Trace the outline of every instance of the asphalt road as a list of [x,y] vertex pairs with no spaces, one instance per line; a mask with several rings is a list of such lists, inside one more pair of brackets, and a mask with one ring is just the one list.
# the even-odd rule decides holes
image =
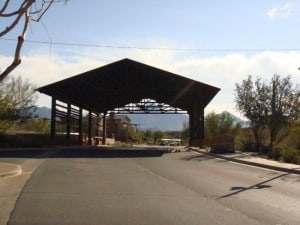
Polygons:
[[[57,153],[50,158],[46,158],[30,176],[18,198],[8,224],[101,224],[105,225],[118,224],[138,225],[147,224],[165,225],[174,224],[182,225],[221,224],[239,224],[247,225],[264,224],[300,225],[300,176],[288,174],[236,164],[213,158],[195,152],[187,152],[163,154],[158,151],[119,151],[79,150],[75,151],[65,150]],[[13,160],[19,161],[16,156]]]

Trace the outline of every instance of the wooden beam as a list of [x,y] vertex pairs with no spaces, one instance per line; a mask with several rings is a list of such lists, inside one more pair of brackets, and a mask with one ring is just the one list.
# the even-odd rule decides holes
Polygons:
[[56,144],[56,100],[53,96],[52,98],[51,113],[51,143],[54,147]]
[[79,145],[82,145],[83,144],[82,137],[83,137],[82,132],[82,111],[83,111],[81,107],[79,109],[78,124],[78,133],[79,133],[78,137],[78,141]]
[[102,135],[102,145],[106,145],[106,117],[107,113],[106,111],[103,115],[103,119],[102,120],[103,124],[102,128],[103,126],[102,130],[103,128]]
[[89,111],[88,118],[88,143],[86,144],[91,145],[92,145],[92,113],[93,112]]
[[68,103],[67,106],[67,113],[66,124],[67,122],[66,126],[66,130],[67,136],[66,134],[67,145],[71,145],[71,104]]

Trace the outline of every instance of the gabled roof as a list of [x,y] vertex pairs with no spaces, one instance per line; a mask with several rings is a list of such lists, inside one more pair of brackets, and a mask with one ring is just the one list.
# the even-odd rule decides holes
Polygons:
[[114,121],[119,120],[121,121],[124,120],[122,121],[126,120],[129,124],[131,121],[131,119],[126,115],[120,114],[116,114],[112,117],[109,116],[111,115],[107,115],[106,118],[107,121],[112,120]]
[[204,107],[210,102],[220,89],[204,83],[197,81],[166,71],[138,62],[128,59],[122,59],[122,60],[91,70],[63,80],[38,88],[39,92],[52,96],[58,100],[78,106],[96,112],[106,112],[115,108],[123,106],[130,103],[138,102],[142,99],[149,98],[156,100],[158,102],[165,103],[185,110],[189,110],[193,102],[194,98],[201,98]]
[[125,119],[129,122],[132,120],[126,115],[117,114],[116,116],[115,114],[115,120],[121,120]]

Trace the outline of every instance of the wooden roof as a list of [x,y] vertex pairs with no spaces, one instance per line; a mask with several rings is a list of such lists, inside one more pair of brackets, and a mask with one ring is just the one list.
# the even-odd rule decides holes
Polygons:
[[122,60],[91,70],[60,81],[38,88],[40,92],[46,94],[66,103],[68,103],[96,112],[106,112],[118,107],[122,107],[127,104],[138,102],[142,99],[149,98],[156,100],[158,102],[167,104],[188,111],[193,103],[195,98],[200,98],[204,107],[210,102],[220,89],[204,83],[197,81],[166,71],[141,63],[128,59],[122,59]]

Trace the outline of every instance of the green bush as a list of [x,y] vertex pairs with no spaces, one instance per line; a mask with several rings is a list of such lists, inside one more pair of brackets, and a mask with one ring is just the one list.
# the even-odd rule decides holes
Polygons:
[[248,138],[241,138],[239,141],[239,149],[244,152],[256,152],[256,147],[255,147],[256,145],[254,141]]
[[258,148],[258,150],[259,152],[267,155],[273,151],[272,147],[270,145],[266,145],[260,144]]
[[297,163],[297,158],[299,157],[298,153],[296,149],[286,148],[281,151],[281,156],[284,162],[291,163]]
[[300,121],[296,122],[295,121],[293,126],[290,130],[289,134],[287,138],[287,144],[290,146],[292,146],[297,149],[300,150]]
[[273,155],[273,159],[278,160],[278,159],[282,159],[284,162],[291,163],[300,164],[300,151],[294,148],[290,148],[283,144],[280,144],[275,146],[274,145],[272,153]]
[[273,147],[272,151],[267,154],[268,158],[276,160],[279,160],[281,156],[281,149],[280,151],[281,147],[280,146],[277,146]]
[[211,152],[216,154],[229,153],[234,153],[234,151],[233,147],[231,143],[225,143],[221,144],[215,144],[211,145]]
[[257,152],[265,154],[270,154],[268,153],[272,152],[272,148],[268,145],[254,143],[256,142],[251,139],[247,138],[241,138],[239,141],[238,146],[239,144],[239,149],[244,152]]
[[117,141],[111,146],[116,147],[131,147],[134,145],[132,143],[128,143]]
[[296,164],[300,165],[300,155],[298,151],[298,155],[296,157]]

